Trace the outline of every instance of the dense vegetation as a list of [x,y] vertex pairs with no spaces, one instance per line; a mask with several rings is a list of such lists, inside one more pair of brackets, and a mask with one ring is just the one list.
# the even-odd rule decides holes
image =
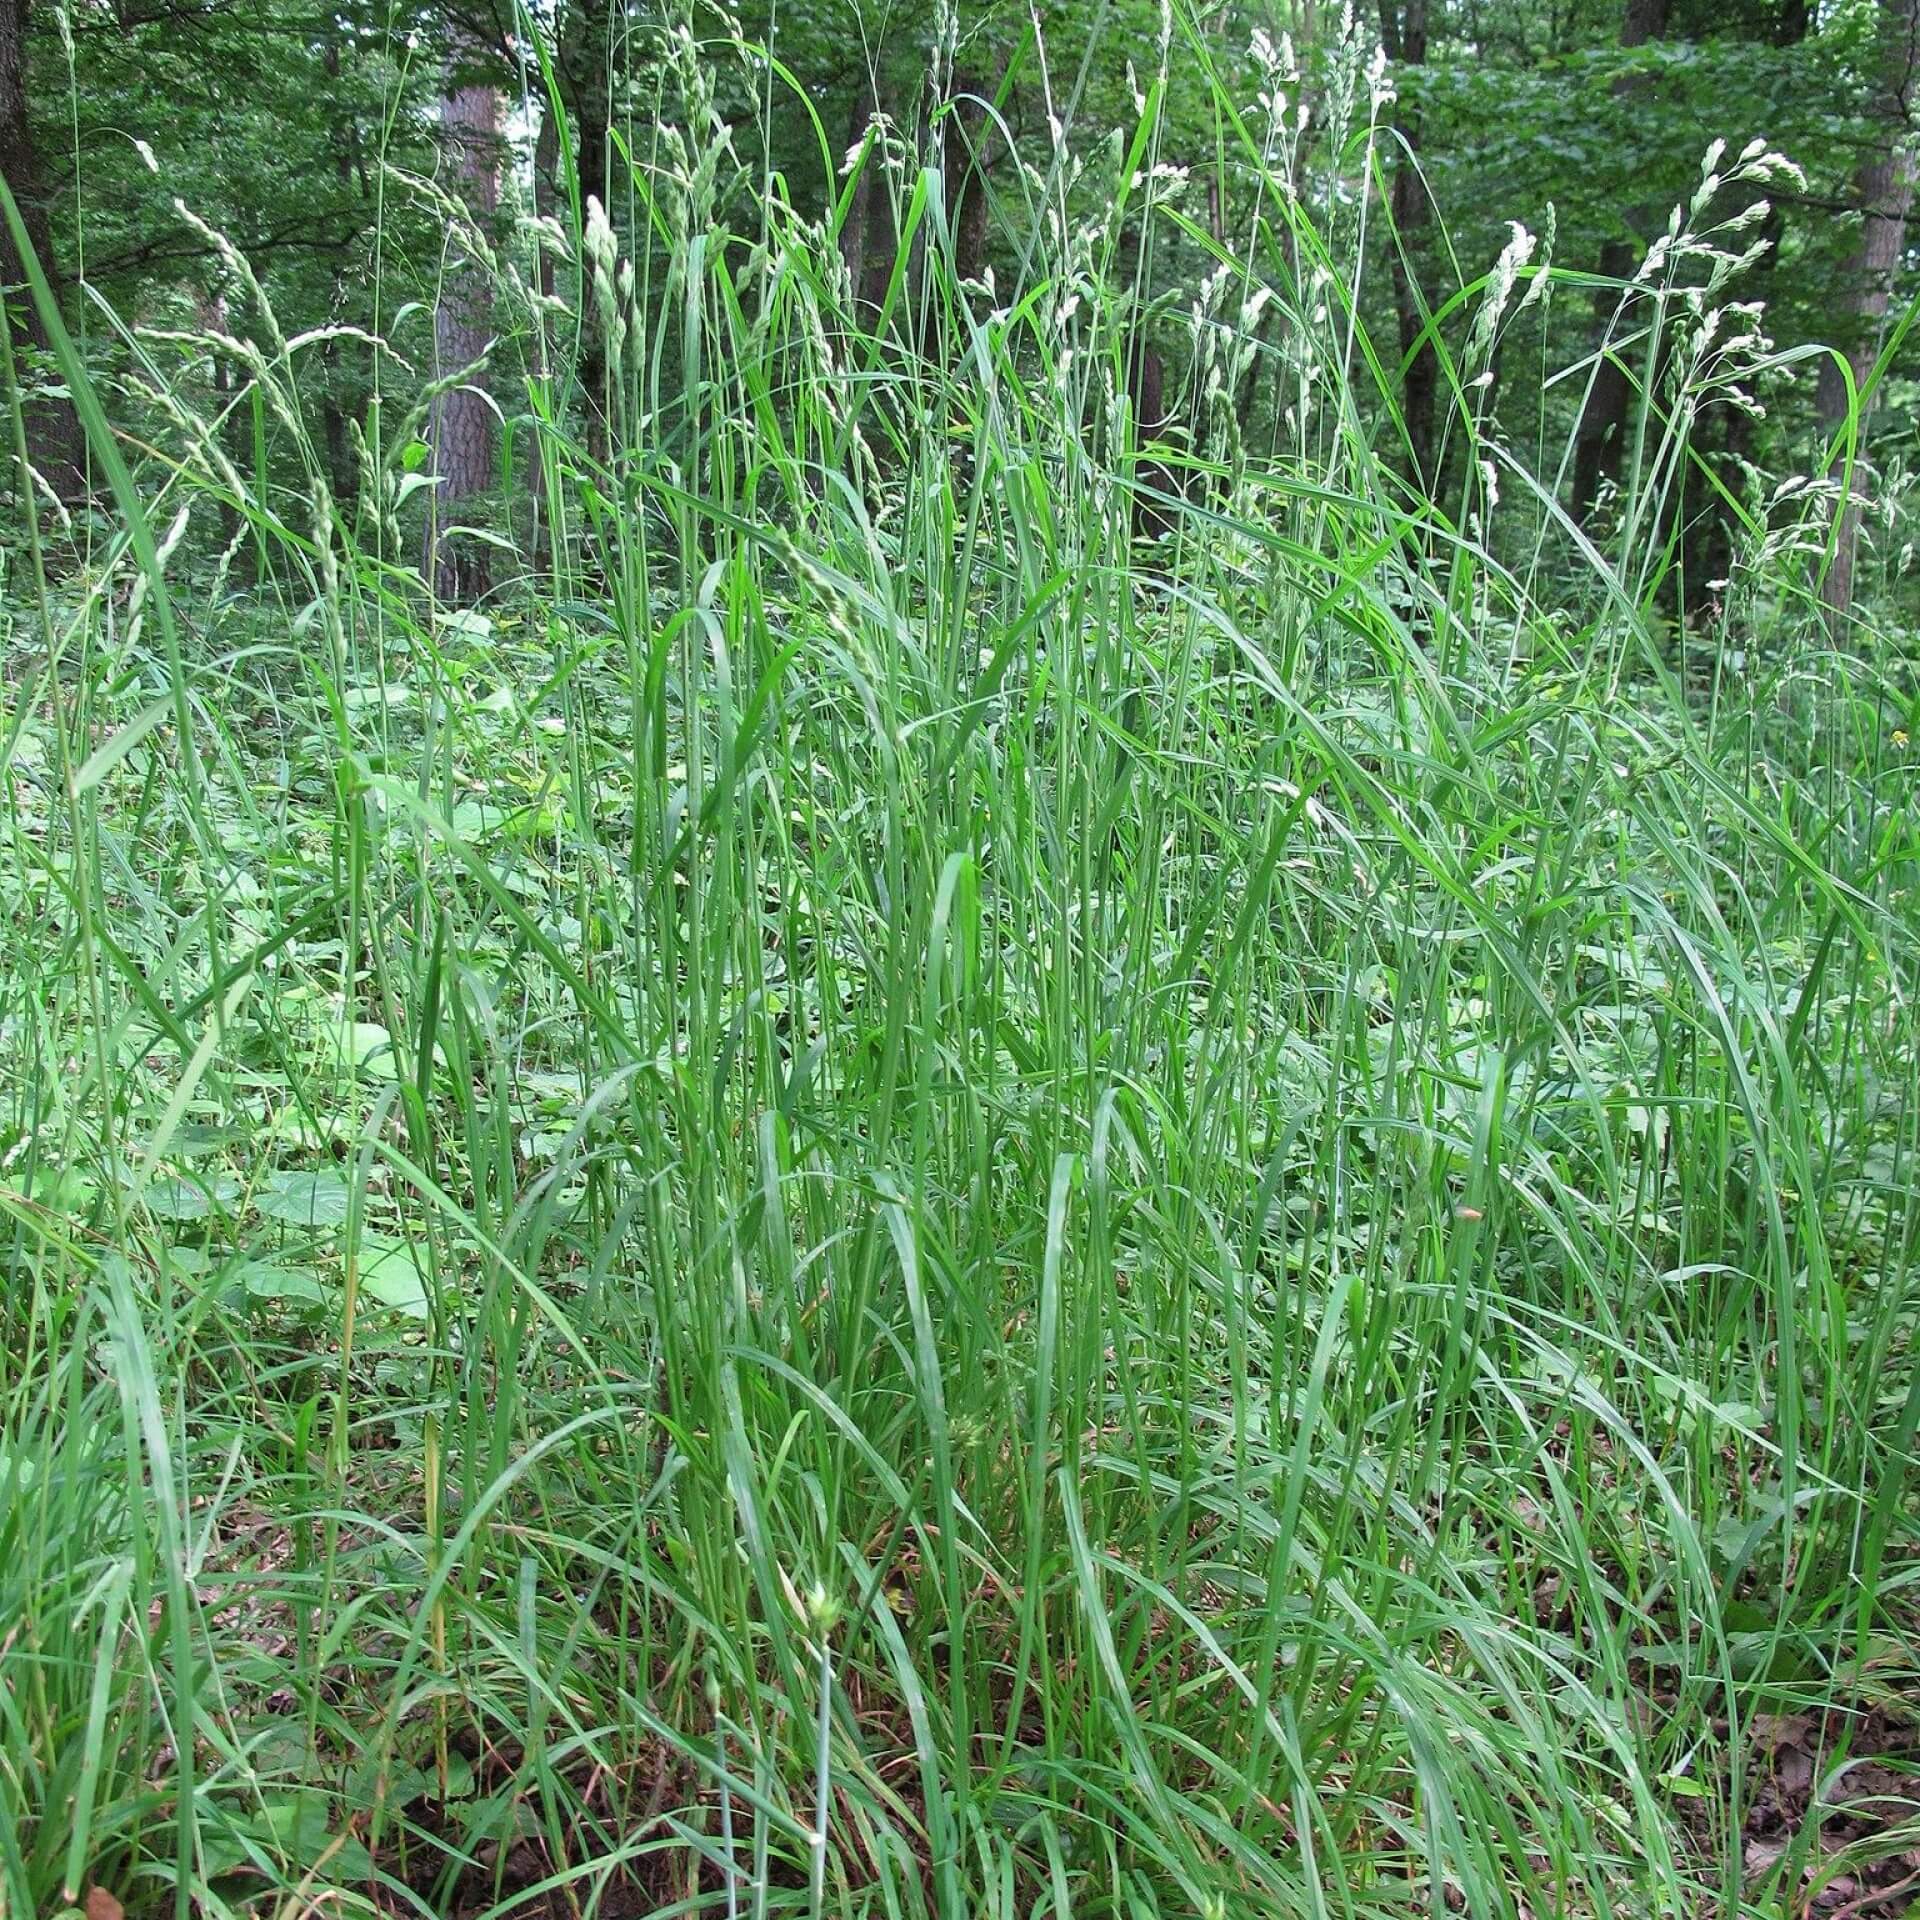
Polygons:
[[1367,17],[1100,4],[878,17],[810,0],[736,19],[577,0],[537,13],[236,0],[0,5],[8,518],[0,538],[0,1913],[304,1915],[1573,1916],[1898,1915],[1920,1895],[1915,1149],[1920,1149],[1908,115],[1915,4],[1400,0]]

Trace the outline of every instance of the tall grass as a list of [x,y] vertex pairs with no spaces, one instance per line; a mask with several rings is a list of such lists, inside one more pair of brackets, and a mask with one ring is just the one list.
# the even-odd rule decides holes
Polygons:
[[[1810,1824],[1755,1878],[1743,1846],[1756,1714],[1884,1704],[1912,1682],[1914,845],[1904,691],[1819,636],[1817,513],[1753,525],[1718,630],[1675,657],[1657,607],[1689,411],[1739,366],[1698,353],[1648,396],[1610,550],[1567,524],[1553,470],[1501,442],[1476,376],[1553,272],[1517,258],[1465,288],[1445,368],[1459,500],[1411,498],[1400,476],[1394,355],[1362,322],[1378,213],[1314,224],[1308,169],[1363,179],[1378,132],[1359,75],[1330,150],[1216,96],[1245,221],[1196,299],[1189,433],[1148,456],[1128,416],[1126,235],[1207,237],[1159,174],[1154,101],[1110,180],[1056,147],[995,174],[1018,281],[959,285],[937,163],[864,152],[909,239],[884,312],[858,308],[826,222],[765,193],[739,232],[706,68],[683,46],[628,135],[632,263],[586,207],[570,245],[612,332],[604,453],[564,384],[491,376],[541,463],[551,559],[470,612],[427,605],[406,520],[412,424],[393,418],[352,518],[329,497],[303,418],[304,361],[257,301],[239,333],[289,481],[266,488],[228,462],[190,342],[123,332],[125,382],[90,421],[102,472],[116,403],[143,410],[114,533],[43,586],[10,582],[0,1089],[8,1284],[0,1349],[0,1859],[7,1907],[40,1914],[104,1885],[133,1910],[1216,1916],[1763,1914],[1847,1865]],[[1624,300],[1613,350],[1649,368],[1738,249],[1699,223]],[[186,565],[226,510],[238,542]],[[1148,487],[1170,531],[1132,533]]]

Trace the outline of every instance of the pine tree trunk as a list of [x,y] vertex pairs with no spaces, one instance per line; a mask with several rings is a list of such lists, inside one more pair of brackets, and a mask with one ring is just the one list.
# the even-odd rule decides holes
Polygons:
[[[479,375],[437,396],[431,406],[428,436],[439,484],[432,492],[427,524],[424,571],[438,597],[450,603],[468,604],[485,593],[489,584],[488,547],[448,533],[493,485],[495,448],[494,416],[486,397],[474,387]],[[460,86],[443,96],[441,120],[455,191],[476,221],[485,224],[497,210],[500,102],[496,90],[485,86]],[[445,378],[480,360],[491,343],[491,290],[484,265],[467,256],[456,233],[435,313],[435,378]]]
[[[1882,0],[1877,111],[1882,137],[1856,175],[1856,195],[1863,217],[1859,242],[1843,283],[1851,312],[1844,353],[1858,395],[1878,358],[1894,278],[1902,255],[1914,187],[1913,164],[1905,144],[1920,78],[1920,4],[1915,0]],[[1821,596],[1832,615],[1844,615],[1852,605],[1856,556],[1864,501],[1865,412],[1855,425],[1852,482],[1840,511],[1832,558]],[[1849,415],[1848,382],[1839,365],[1830,359],[1822,368],[1816,391],[1816,414],[1825,439],[1840,432]],[[1845,476],[1847,451],[1843,448],[1834,473]]]
[[[42,172],[27,113],[28,0],[0,0],[0,173],[17,202],[29,247],[51,282],[53,275],[50,225]],[[24,408],[28,457],[46,483],[63,499],[78,500],[85,490],[81,429],[71,404],[58,398],[36,398]],[[26,358],[45,352],[49,343],[26,283],[26,269],[7,223],[0,219],[0,290],[17,374],[25,384],[32,382]]]

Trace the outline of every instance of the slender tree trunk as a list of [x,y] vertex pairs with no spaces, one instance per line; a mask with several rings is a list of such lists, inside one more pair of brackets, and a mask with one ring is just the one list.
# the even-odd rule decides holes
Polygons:
[[[1576,434],[1572,501],[1577,518],[1589,520],[1605,483],[1619,476],[1632,394],[1631,384],[1624,370],[1607,357],[1596,370]],[[1669,0],[1626,0],[1619,41],[1622,49],[1632,49],[1664,35],[1667,29]],[[1638,247],[1625,238],[1614,238],[1603,244],[1598,271],[1608,281],[1624,281],[1633,268]],[[1595,340],[1604,343],[1621,296],[1605,286],[1594,294]],[[1616,83],[1618,97],[1629,95],[1636,83],[1628,77]]]
[[[1430,490],[1435,483],[1435,424],[1439,364],[1431,343],[1414,348],[1424,329],[1421,303],[1408,259],[1428,219],[1427,202],[1415,163],[1422,134],[1417,111],[1403,108],[1396,123],[1407,148],[1397,158],[1390,191],[1390,212],[1397,240],[1391,259],[1399,338],[1403,362],[1402,417],[1409,449],[1412,480]],[[1426,62],[1429,35],[1428,0],[1381,0],[1382,37],[1386,52],[1398,67],[1418,67]]]
[[338,395],[339,361],[337,342],[328,342],[323,355],[325,389],[322,403],[323,427],[329,485],[342,525],[350,525],[353,515],[353,496],[356,489],[356,475],[347,432],[346,413]]
[[1772,44],[1783,48],[1800,45],[1812,30],[1814,22],[1815,0],[1783,0],[1771,38]]
[[[1682,471],[1684,612],[1689,617],[1718,614],[1721,583],[1730,576],[1738,551],[1737,518],[1689,459]],[[1737,495],[1754,446],[1756,423],[1752,414],[1739,406],[1724,403],[1694,427],[1693,450],[1712,469],[1728,491]],[[1746,286],[1753,296],[1769,303],[1785,227],[1784,212],[1776,200],[1771,205],[1757,237],[1766,244]],[[1813,28],[1811,0],[1790,0],[1774,15],[1767,43],[1782,51],[1802,44]]]
[[[450,535],[448,529],[493,485],[495,450],[494,415],[486,399],[468,382],[438,395],[432,403],[428,435],[439,483],[430,495],[423,569],[437,596],[449,602],[467,603],[485,593],[489,584],[488,548]],[[459,86],[442,97],[441,122],[457,193],[477,222],[486,223],[498,208],[500,95],[488,86]],[[450,258],[435,315],[435,376],[442,379],[480,360],[491,344],[491,291],[484,266],[458,251]]]
[[[1737,552],[1737,528],[1733,514],[1690,458],[1682,467],[1679,492],[1684,522],[1682,549],[1683,585],[1682,610],[1689,618],[1716,613],[1723,585],[1732,571]],[[1691,436],[1691,451],[1737,499],[1742,483],[1742,471],[1754,448],[1755,420],[1750,413],[1729,401],[1718,404],[1696,420]],[[1784,224],[1780,207],[1774,205],[1762,226],[1759,237],[1768,242],[1768,251],[1753,271],[1765,281],[1746,285],[1753,298],[1767,298],[1763,288],[1771,279]]]
[[[1858,246],[1846,274],[1844,293],[1851,311],[1844,352],[1856,395],[1869,376],[1879,352],[1894,279],[1902,254],[1914,187],[1913,164],[1903,139],[1912,122],[1916,85],[1920,83],[1920,0],[1881,0],[1877,113],[1882,138],[1856,174],[1856,194],[1863,216]],[[1856,553],[1864,499],[1865,416],[1856,425],[1852,484],[1841,508],[1832,561],[1823,586],[1822,598],[1833,615],[1843,615],[1852,604]],[[1848,383],[1839,365],[1829,360],[1822,368],[1816,391],[1816,413],[1824,438],[1835,436],[1849,417]],[[1844,451],[1835,473],[1845,472]]]
[[[328,340],[323,350],[322,416],[330,487],[343,526],[352,524],[357,487],[357,469],[349,445],[346,410],[341,393],[341,364],[338,340]],[[350,121],[337,121],[330,130],[336,179],[344,199],[353,186],[354,131]],[[323,65],[330,81],[338,81],[341,73],[341,50],[336,39],[326,50]],[[347,286],[344,268],[334,274],[333,293],[336,306],[343,300]]]
[[[534,146],[532,187],[535,215],[541,220],[558,219],[561,208],[558,175],[560,152],[560,121],[550,101],[542,101],[540,126]],[[536,255],[536,286],[541,297],[551,298],[555,291],[555,274],[552,249],[542,244]],[[543,376],[548,370],[543,332],[539,337],[537,369]]]
[[[1136,449],[1164,442],[1174,421],[1165,396],[1165,368],[1161,354],[1147,341],[1137,320],[1129,345],[1126,376]],[[1132,528],[1136,536],[1151,538],[1171,531],[1175,521],[1170,498],[1183,490],[1179,478],[1164,459],[1153,457],[1136,460],[1133,476],[1136,491],[1132,506]]]
[[[879,161],[877,153],[869,152],[853,185],[852,197],[840,235],[840,246],[856,309],[864,298],[864,282],[869,214],[873,202]],[[850,103],[845,151],[851,154],[864,142],[875,105],[870,85],[863,83],[855,90]]]
[[884,307],[898,262],[899,236],[889,178],[884,172],[874,179],[868,205],[865,254],[863,299],[870,312],[876,316]]
[[[586,275],[584,260],[581,296],[581,346],[577,372],[585,406],[589,450],[597,457],[605,458],[610,445],[607,338],[602,318]],[[576,156],[576,171],[583,215],[590,198],[605,207],[609,190],[607,177],[611,138],[605,89],[595,88],[585,92],[578,114],[579,132]]]
[[[560,37],[558,68],[564,99],[574,122],[574,183],[584,224],[589,200],[597,201],[612,221],[610,173],[612,89],[615,57],[613,42],[614,18],[610,0],[569,0]],[[588,451],[603,460],[610,449],[607,340],[592,287],[591,268],[583,255],[580,263],[578,355],[574,371],[581,396]]]
[[[558,171],[560,152],[560,122],[551,101],[543,101],[533,158],[533,194],[535,215],[542,221],[555,218],[559,210]],[[527,461],[527,489],[531,505],[530,560],[536,570],[549,566],[553,554],[541,429],[533,426]],[[552,369],[549,348],[549,314],[544,310],[536,316],[533,376],[550,407],[552,403]],[[543,237],[536,245],[535,284],[542,301],[551,299],[555,292],[554,254]]]
[[[54,275],[50,225],[43,174],[27,114],[28,0],[0,0],[0,172],[17,202],[30,248],[51,282]],[[28,456],[47,484],[64,499],[77,500],[85,491],[81,433],[71,404],[58,398],[36,398],[24,408]],[[48,339],[26,285],[26,268],[6,223],[0,219],[0,288],[16,369],[25,384],[33,379],[26,360],[48,349]]]
[[[232,362],[226,353],[209,343],[208,371],[214,410],[226,415],[233,395],[234,381]],[[207,291],[196,299],[196,318],[202,333],[207,335],[226,334],[228,330],[227,304],[224,295],[216,291]],[[218,511],[223,547],[234,548],[238,559],[236,542],[240,529],[238,508],[223,497]],[[224,427],[228,458],[234,460],[232,423],[230,417]]]
[[987,114],[982,98],[991,90],[981,75],[959,68],[953,74],[948,96],[953,104],[943,133],[942,164],[947,216],[953,238],[955,268],[958,279],[978,279],[984,265],[987,231],[988,197],[985,189]]

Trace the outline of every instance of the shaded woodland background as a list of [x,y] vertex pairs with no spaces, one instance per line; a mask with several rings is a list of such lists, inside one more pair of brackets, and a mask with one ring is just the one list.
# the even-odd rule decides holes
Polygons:
[[[608,0],[516,11],[503,4],[305,6],[281,0],[0,5],[0,163],[52,285],[102,379],[133,376],[134,350],[104,315],[176,328],[224,410],[231,458],[262,482],[295,467],[236,350],[209,354],[189,336],[222,333],[243,256],[296,356],[337,509],[350,518],[385,434],[424,404],[416,461],[440,481],[413,501],[407,524],[443,597],[484,595],[504,554],[539,557],[537,417],[596,433],[607,382],[601,318],[560,236],[593,200],[609,211],[621,254],[642,262],[663,243],[634,164],[651,131],[634,109],[674,59],[694,61],[728,135],[723,151],[690,157],[744,258],[767,194],[832,227],[858,301],[916,327],[917,262],[896,241],[915,169],[937,161],[959,274],[981,288],[1017,281],[1033,227],[1008,144],[1097,145],[1127,119],[1169,24],[1144,0],[972,8],[793,4],[680,23]],[[1369,336],[1398,347],[1398,404],[1381,418],[1409,490],[1464,523],[1476,500],[1456,414],[1471,409],[1519,448],[1568,447],[1552,475],[1565,514],[1599,536],[1634,456],[1635,380],[1624,350],[1581,372],[1674,207],[1698,196],[1708,142],[1758,137],[1801,170],[1776,181],[1724,303],[1758,302],[1777,348],[1837,346],[1756,383],[1733,374],[1698,410],[1685,482],[1670,497],[1671,597],[1697,620],[1723,596],[1743,505],[1758,507],[1762,474],[1817,473],[1915,283],[1907,237],[1918,24],[1913,0],[1383,0],[1377,11],[1285,0],[1273,6],[1214,5],[1182,30],[1153,155],[1164,214],[1106,265],[1136,303],[1128,382],[1183,491],[1212,451],[1194,355],[1193,303],[1223,256],[1245,256],[1294,295],[1267,310],[1267,343],[1326,318],[1219,102],[1284,85],[1294,125],[1318,135],[1346,119],[1355,48],[1382,48],[1394,137],[1324,152],[1290,185],[1317,218],[1369,219],[1382,231],[1363,290]],[[1499,260],[1515,220],[1532,230],[1534,263],[1594,277],[1590,298],[1564,282],[1462,392],[1471,302],[1457,296]],[[1911,357],[1897,351],[1876,390],[1866,493],[1897,494],[1916,439]],[[72,409],[51,391],[27,415],[36,464],[63,500],[87,491]],[[1247,446],[1277,450],[1288,436],[1278,357],[1254,356],[1231,401]],[[20,364],[52,389],[43,327],[19,294],[8,308]],[[1857,541],[1850,524],[1824,580],[1832,606],[1852,600]],[[496,260],[468,261],[447,201],[477,219]],[[783,70],[776,84],[735,50],[773,38]],[[1871,541],[1877,577],[1898,571],[1905,534]],[[10,242],[0,241],[0,280],[22,280]]]

